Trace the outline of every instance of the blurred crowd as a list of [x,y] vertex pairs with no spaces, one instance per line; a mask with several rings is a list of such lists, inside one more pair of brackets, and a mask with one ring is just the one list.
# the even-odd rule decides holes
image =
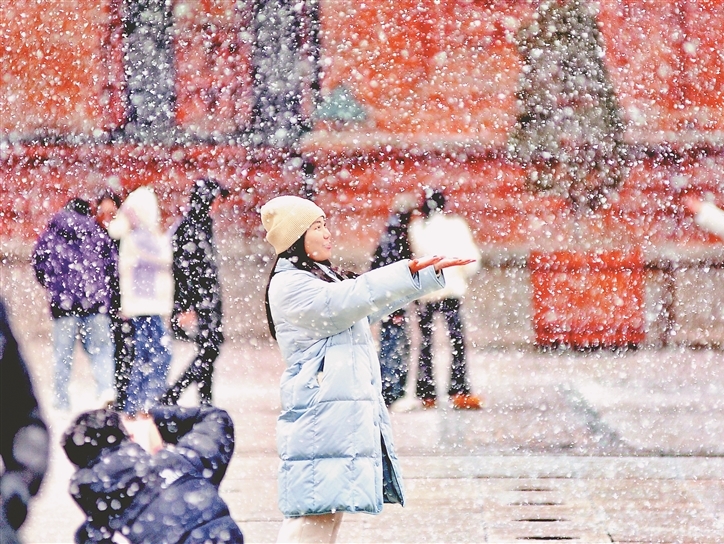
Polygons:
[[[76,534],[76,542],[112,542],[118,532],[132,542],[243,542],[243,535],[217,491],[234,451],[234,428],[230,416],[212,402],[213,370],[224,342],[222,298],[212,218],[230,191],[211,178],[195,181],[185,213],[169,230],[162,230],[157,196],[151,187],[141,186],[123,198],[106,191],[92,201],[74,197],[52,218],[33,249],[33,266],[38,282],[47,290],[52,326],[54,410],[71,412],[69,385],[76,344],[81,346],[91,363],[98,408],[78,415],[62,436],[62,448],[76,469],[69,491],[87,518]],[[452,351],[446,399],[453,410],[480,410],[486,405],[483,395],[474,393],[468,376],[463,305],[469,281],[481,266],[481,254],[465,219],[449,212],[448,197],[442,189],[397,195],[366,272],[343,271],[330,263],[333,246],[324,211],[310,200],[294,196],[275,197],[260,209],[262,223],[277,257],[271,269],[265,300],[270,335],[276,340],[287,367],[281,379],[282,410],[277,428],[280,460],[279,506],[285,516],[278,542],[335,542],[344,511],[379,513],[383,503],[404,503],[404,492],[391,434],[389,413],[438,407],[440,392],[432,362],[436,314],[443,320]],[[47,468],[50,436],[4,305],[0,300],[0,330],[2,429],[1,542],[14,543]],[[684,204],[699,226],[724,237],[724,212],[710,203],[687,197]],[[196,353],[178,378],[169,385],[172,337],[193,343]],[[199,406],[178,407],[180,396],[195,383]],[[379,319],[379,336],[372,342],[370,325]],[[414,389],[407,381],[412,369],[416,378]],[[364,501],[349,490],[362,490]],[[413,338],[421,344],[413,351]]]

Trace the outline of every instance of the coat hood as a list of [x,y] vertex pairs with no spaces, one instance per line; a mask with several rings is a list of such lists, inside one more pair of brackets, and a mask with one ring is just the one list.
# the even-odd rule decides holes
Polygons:
[[78,467],[85,467],[91,465],[102,452],[109,448],[117,448],[120,444],[128,439],[128,434],[123,426],[118,413],[108,409],[98,409],[80,415],[68,428],[65,432],[62,441],[62,445],[70,461]]
[[110,223],[108,229],[111,236],[118,239],[123,237],[131,231],[140,228],[156,232],[159,228],[160,215],[157,198],[152,188],[143,186],[130,193],[119,210],[118,216]]
[[131,489],[139,490],[146,487],[149,475],[146,470],[138,470],[139,459],[147,458],[147,463],[140,464],[146,467],[150,467],[151,455],[139,445],[129,441],[126,441],[119,446],[106,452],[102,458],[86,467],[79,468],[71,480],[71,494],[75,496],[91,497],[95,500],[100,497],[124,494]]

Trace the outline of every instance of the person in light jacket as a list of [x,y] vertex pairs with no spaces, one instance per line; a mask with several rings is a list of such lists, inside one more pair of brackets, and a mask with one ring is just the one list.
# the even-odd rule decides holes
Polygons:
[[108,226],[108,232],[112,237],[120,240],[119,261],[119,278],[121,298],[121,315],[132,320],[134,356],[129,375],[124,412],[143,416],[166,390],[166,382],[171,360],[171,340],[165,323],[173,308],[172,247],[170,237],[160,230],[158,205],[156,195],[150,187],[143,186],[130,193],[119,210],[117,216]]
[[467,264],[467,260],[437,256],[397,262],[359,275],[339,271],[331,265],[332,243],[323,210],[311,201],[296,196],[281,196],[271,200],[261,208],[261,220],[278,257],[272,267],[265,297],[270,333],[277,341],[286,366],[281,379],[281,411],[277,425],[277,441],[280,464],[278,475],[278,505],[285,518],[277,542],[335,542],[344,512],[380,513],[385,502],[405,504],[401,475],[393,444],[390,420],[381,391],[380,366],[369,324],[423,295],[445,286],[442,269]]
[[469,280],[480,268],[481,255],[468,225],[462,217],[444,213],[446,201],[443,191],[437,190],[426,190],[426,197],[421,209],[423,219],[412,223],[409,230],[410,245],[415,256],[448,252],[471,260],[469,265],[451,270],[446,276],[446,287],[422,298],[418,307],[420,329],[422,338],[418,366],[416,394],[425,408],[436,407],[437,395],[433,367],[433,321],[435,313],[441,313],[447,324],[452,354],[451,372],[448,393],[453,409],[479,409],[483,406],[481,398],[472,394],[467,374],[464,330],[461,309],[461,301],[467,290]]

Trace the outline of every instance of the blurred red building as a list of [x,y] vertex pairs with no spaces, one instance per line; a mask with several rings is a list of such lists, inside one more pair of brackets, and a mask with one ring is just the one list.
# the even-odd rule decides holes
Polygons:
[[[540,3],[533,0],[324,0],[296,3],[229,0],[104,0],[89,3],[72,0],[2,0],[0,12],[0,188],[0,226],[3,242],[27,244],[71,195],[91,196],[108,184],[125,192],[141,184],[153,184],[163,196],[164,213],[170,220],[186,201],[186,189],[196,176],[211,175],[234,187],[234,194],[221,225],[228,235],[258,236],[257,205],[276,193],[314,191],[349,248],[370,249],[395,193],[424,185],[445,186],[459,212],[470,218],[482,247],[528,250],[564,245],[582,232],[589,240],[627,241],[647,249],[712,241],[689,223],[680,206],[681,193],[710,194],[722,200],[720,174],[724,169],[724,65],[720,44],[724,15],[723,0],[599,0],[596,21],[605,52],[604,60],[625,124],[624,137],[630,165],[625,180],[600,211],[576,214],[563,196],[528,190],[525,169],[507,156],[506,145],[517,116],[516,95],[523,68],[515,34],[534,17]],[[129,53],[129,36],[139,32],[142,10],[164,12],[165,21],[148,32],[163,31],[154,48],[144,49],[142,35],[135,56]],[[149,108],[165,108],[166,120],[143,111],[135,97],[154,90],[160,80],[172,98]],[[273,98],[274,77],[290,78],[292,86]],[[170,60],[164,72],[153,59],[160,49]],[[267,126],[284,113],[293,126]],[[264,26],[265,10],[283,15]],[[292,48],[292,62],[283,56]]]

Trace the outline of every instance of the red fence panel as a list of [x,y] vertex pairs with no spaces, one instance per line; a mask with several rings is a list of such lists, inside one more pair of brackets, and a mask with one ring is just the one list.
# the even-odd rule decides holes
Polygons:
[[629,251],[613,250],[596,252],[556,251],[548,253],[532,252],[529,258],[529,266],[533,291],[534,325],[537,345],[544,346],[566,345],[578,348],[601,347],[626,347],[639,344],[645,340],[644,295],[645,285],[641,253],[635,250]]

